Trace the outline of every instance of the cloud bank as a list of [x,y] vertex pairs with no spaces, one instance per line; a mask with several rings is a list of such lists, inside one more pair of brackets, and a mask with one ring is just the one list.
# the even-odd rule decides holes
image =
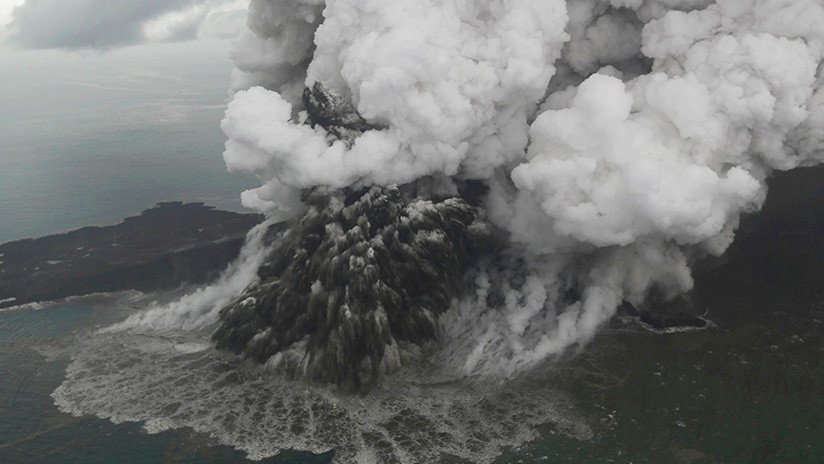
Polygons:
[[171,41],[190,40],[198,37],[221,38],[234,37],[242,24],[246,3],[241,0],[147,0],[138,2],[125,0],[27,0],[13,10],[10,22],[7,26],[7,40],[21,48],[46,49],[50,48],[69,49],[107,49],[152,41]]

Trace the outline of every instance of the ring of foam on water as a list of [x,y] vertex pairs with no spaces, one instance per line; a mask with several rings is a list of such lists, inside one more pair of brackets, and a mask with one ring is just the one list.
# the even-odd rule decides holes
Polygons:
[[362,396],[345,395],[299,381],[285,379],[207,347],[207,340],[142,333],[116,332],[97,335],[80,343],[67,370],[66,379],[53,393],[54,402],[62,411],[76,415],[92,414],[118,423],[128,421],[142,422],[149,433],[187,426],[214,437],[218,442],[241,449],[252,459],[262,459],[290,449],[322,453],[335,448],[335,462],[436,463],[442,455],[452,455],[474,462],[490,462],[504,450],[537,438],[536,426],[549,423],[571,434],[587,437],[589,430],[573,417],[558,393],[545,388],[492,388],[410,371],[386,380],[382,387]]

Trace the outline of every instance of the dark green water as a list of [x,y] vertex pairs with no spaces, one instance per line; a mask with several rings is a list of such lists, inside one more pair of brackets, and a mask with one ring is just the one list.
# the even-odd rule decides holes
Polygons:
[[800,463],[815,464],[824,462],[824,366],[821,361],[824,351],[821,322],[776,312],[759,316],[758,320],[733,329],[718,329],[661,336],[616,328],[600,337],[581,355],[559,365],[551,377],[562,389],[575,392],[575,402],[589,419],[596,437],[590,442],[578,442],[557,435],[498,462],[615,463],[768,464]]
[[761,213],[744,218],[732,246],[720,261],[698,267],[692,300],[717,326],[707,330],[657,336],[616,320],[581,352],[547,370],[551,382],[572,393],[577,407],[589,418],[595,437],[591,442],[582,443],[555,436],[498,462],[551,463],[812,464],[824,463],[824,167],[780,173],[770,183],[770,195]]
[[[581,441],[547,430],[542,439],[498,459],[496,463],[730,463],[820,463],[824,457],[824,373],[821,317],[824,307],[814,305],[794,313],[738,308],[755,312],[751,322],[735,327],[667,335],[648,333],[631,323],[616,321],[583,352],[544,371],[545,380],[570,393],[595,434],[593,440]],[[42,310],[0,313],[0,463],[211,463],[246,462],[242,454],[226,446],[215,446],[208,438],[186,430],[147,435],[139,424],[116,424],[96,418],[78,418],[58,412],[49,395],[63,381],[67,360],[45,356],[75,330],[93,325],[101,306],[80,303],[56,305]],[[264,462],[277,463],[330,463],[330,457],[291,453]]]

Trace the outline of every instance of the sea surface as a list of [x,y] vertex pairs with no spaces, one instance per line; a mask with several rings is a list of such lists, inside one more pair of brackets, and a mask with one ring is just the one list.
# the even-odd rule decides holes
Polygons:
[[[722,295],[708,313],[717,324],[706,330],[669,334],[650,333],[631,318],[619,317],[606,327],[586,349],[539,369],[532,379],[560,393],[592,432],[583,438],[558,428],[552,421],[538,428],[537,437],[499,455],[495,464],[600,464],[604,463],[687,464],[820,464],[824,458],[824,363],[824,303],[802,298],[785,306],[767,298],[761,302],[746,297],[736,304]],[[220,442],[217,438],[245,441],[237,432],[266,434],[273,422],[266,407],[251,417],[243,414],[265,383],[203,365],[205,358],[181,344],[170,359],[156,348],[165,339],[133,337],[90,343],[111,354],[80,354],[82,368],[104,373],[86,380],[83,373],[71,372],[77,346],[88,345],[97,330],[144,306],[146,298],[120,294],[81,298],[37,308],[0,312],[0,463],[247,463],[246,454]],[[217,404],[231,422],[209,423],[201,434],[188,427],[156,427],[175,417],[181,405],[174,398],[164,399],[162,391],[176,397],[190,388],[195,395],[191,404]],[[286,452],[259,462],[283,464],[324,464],[332,462],[333,455]],[[61,413],[56,394],[66,382],[81,397],[80,410],[89,405],[85,415]],[[287,428],[322,427],[318,420],[298,415],[273,417],[289,421]],[[140,413],[145,410],[159,421],[128,422],[130,411]],[[202,383],[200,376],[223,376],[231,382]],[[199,398],[213,391],[219,396],[204,403]],[[436,445],[422,439],[417,445],[425,449]],[[442,463],[468,463],[444,456]],[[418,427],[427,427],[425,417],[415,419]],[[154,367],[156,355],[167,360]],[[213,411],[200,411],[207,418]]]
[[222,159],[224,138],[219,126],[224,110],[231,67],[228,42],[190,43],[140,46],[106,52],[14,51],[0,49],[0,228],[0,243],[16,239],[45,235],[93,224],[109,224],[166,200],[199,201],[225,209],[240,210],[239,193],[256,182],[248,176],[228,174]]
[[[125,295],[84,298],[22,310],[0,312],[0,463],[63,464],[129,463],[140,464],[171,463],[213,464],[248,462],[242,453],[226,446],[218,446],[208,437],[185,429],[149,434],[137,423],[115,424],[109,421],[92,417],[76,417],[62,413],[54,406],[51,394],[63,380],[68,361],[62,352],[63,348],[102,323],[111,321],[112,308],[119,305],[118,301]],[[329,458],[297,453],[287,453],[279,457],[261,462],[276,464],[298,463],[311,464],[328,462]]]

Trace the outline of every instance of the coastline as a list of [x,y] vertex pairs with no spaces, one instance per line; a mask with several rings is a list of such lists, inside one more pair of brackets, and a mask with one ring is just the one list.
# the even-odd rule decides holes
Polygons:
[[118,224],[104,227],[90,226],[62,234],[10,242],[0,245],[0,310],[39,302],[58,301],[66,297],[131,290],[151,292],[207,283],[216,277],[237,255],[248,231],[262,220],[260,215],[235,213],[218,210],[200,203],[167,202],[143,211],[140,215],[127,218]]

